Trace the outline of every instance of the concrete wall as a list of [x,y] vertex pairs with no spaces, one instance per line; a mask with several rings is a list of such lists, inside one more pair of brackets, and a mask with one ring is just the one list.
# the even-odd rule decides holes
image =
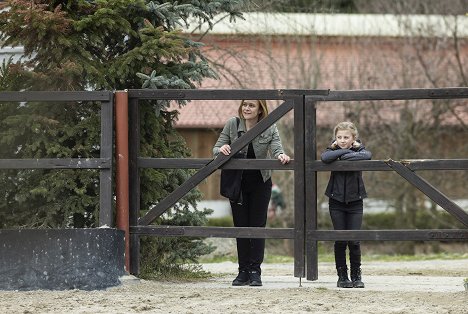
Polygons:
[[105,228],[97,229],[44,229],[0,230],[0,290],[35,290],[39,289],[54,290],[78,289],[89,290],[102,289],[120,284],[119,277],[125,274],[124,265],[124,232],[120,230]]

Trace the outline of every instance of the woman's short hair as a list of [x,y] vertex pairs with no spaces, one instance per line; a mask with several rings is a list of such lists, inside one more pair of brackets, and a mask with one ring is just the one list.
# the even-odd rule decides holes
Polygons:
[[[260,99],[262,100],[256,100],[259,105],[259,109],[262,111],[259,114],[259,116],[258,121],[259,121],[266,117],[269,113],[266,100]],[[244,104],[245,100],[242,100],[238,108],[238,116],[244,119],[242,112],[242,107]]]

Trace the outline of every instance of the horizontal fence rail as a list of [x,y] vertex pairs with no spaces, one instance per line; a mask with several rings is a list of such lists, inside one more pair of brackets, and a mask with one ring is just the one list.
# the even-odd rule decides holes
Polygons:
[[[138,158],[138,164],[140,168],[178,169],[200,169],[204,167],[208,164],[213,161],[213,159],[191,158],[182,159],[178,158]],[[254,159],[250,160],[246,159],[241,160],[231,159],[219,167],[221,169],[259,169],[294,170],[294,160],[291,160],[290,163],[284,165],[277,161],[279,160],[265,159]]]
[[211,237],[230,238],[264,238],[287,239],[294,239],[294,228],[271,228],[249,227],[207,227],[199,226],[201,227],[191,226],[134,226],[130,227],[130,231],[135,234],[144,235],[171,236]]
[[327,95],[307,96],[319,101],[357,101],[380,100],[407,100],[430,99],[459,99],[468,98],[468,88],[443,88],[437,89],[406,89],[384,90],[360,90],[338,91],[330,91]]
[[[311,240],[330,241],[415,241],[468,240],[468,230],[439,229],[435,230],[331,230],[322,230],[308,231],[307,235]],[[133,234],[144,235],[167,236],[213,237],[226,238],[249,238],[294,239],[294,228],[267,228],[245,227],[205,227],[183,226],[134,226],[129,229]]]
[[354,230],[350,231],[346,230],[324,230],[308,231],[307,234],[310,240],[329,241],[427,241],[460,240],[468,240],[468,230],[440,229],[435,230]]
[[308,95],[327,96],[330,90],[265,90],[227,89],[213,89],[183,90],[137,90],[133,89],[128,91],[129,98],[163,100],[233,100],[254,99],[277,100],[283,100],[296,97],[303,95]]
[[91,159],[87,158],[72,158],[68,159],[66,158],[56,159],[45,158],[41,159],[0,159],[0,169],[110,169],[112,165],[112,160],[109,158],[95,158]]
[[[337,161],[330,164],[326,164],[318,160],[306,162],[306,166],[316,171],[393,171],[393,169],[389,166],[385,160],[374,160],[350,162],[348,161]],[[143,168],[176,169],[201,169],[214,159],[202,158],[187,158],[183,159],[177,158],[144,158],[140,157],[138,160],[138,167]],[[409,169],[413,171],[422,170],[468,170],[468,160],[464,159],[423,160],[414,160],[407,159],[398,161],[403,164]],[[261,169],[284,170],[294,170],[294,160],[291,160],[289,164],[283,165],[279,164],[277,160],[266,159],[242,160],[231,159],[219,168],[224,169]]]
[[79,102],[98,101],[111,101],[113,97],[113,93],[108,91],[29,91],[25,92],[0,92],[0,102],[24,102],[28,101],[43,102],[62,102],[75,101]]

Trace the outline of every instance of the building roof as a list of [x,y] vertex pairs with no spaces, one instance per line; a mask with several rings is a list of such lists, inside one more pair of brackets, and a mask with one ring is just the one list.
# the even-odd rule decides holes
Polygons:
[[[409,37],[413,36],[434,37],[451,37],[456,29],[458,37],[468,37],[468,16],[424,15],[402,15],[380,14],[321,14],[299,13],[273,13],[252,12],[243,14],[244,20],[239,18],[232,24],[226,16],[215,16],[213,29],[209,31],[210,34],[255,35],[306,35],[329,36],[362,36]],[[209,26],[205,24],[200,27],[192,27],[185,31],[193,33],[205,33]]]
[[180,113],[179,118],[175,123],[175,128],[222,128],[226,122],[230,117],[237,116],[237,110],[239,105],[239,101],[218,101],[220,102],[212,101],[191,101],[181,108],[173,104],[170,109],[177,109]]

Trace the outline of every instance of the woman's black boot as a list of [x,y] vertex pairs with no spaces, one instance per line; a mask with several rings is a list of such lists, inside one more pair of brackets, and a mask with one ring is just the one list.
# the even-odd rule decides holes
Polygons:
[[361,279],[361,268],[359,267],[351,267],[351,278],[353,286],[353,287],[358,288],[364,288],[365,286]]
[[232,285],[233,286],[240,286],[249,285],[250,283],[250,279],[249,272],[245,270],[242,270],[241,272],[240,270],[236,278],[233,280]]
[[338,279],[337,283],[337,287],[344,288],[351,288],[353,287],[353,283],[349,280],[348,275],[348,270],[346,266],[342,267],[337,268]]

